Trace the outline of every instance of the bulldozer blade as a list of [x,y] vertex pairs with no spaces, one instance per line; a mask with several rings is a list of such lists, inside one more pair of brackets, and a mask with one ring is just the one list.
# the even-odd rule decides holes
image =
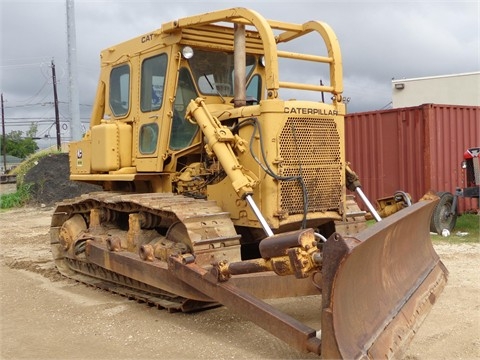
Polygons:
[[429,225],[432,212],[437,201],[422,201],[398,212],[366,229],[353,238],[343,238],[338,234],[333,234],[324,245],[323,289],[322,300],[322,358],[368,359],[373,358],[401,358],[411,340],[445,286],[447,280],[448,272],[436,253],[430,240]]

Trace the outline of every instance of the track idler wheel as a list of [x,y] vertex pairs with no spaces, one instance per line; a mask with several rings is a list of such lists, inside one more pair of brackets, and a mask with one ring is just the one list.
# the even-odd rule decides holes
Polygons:
[[76,214],[66,221],[62,226],[59,233],[59,241],[65,251],[69,251],[78,252],[76,244],[81,238],[87,229],[87,226],[84,218],[80,214]]

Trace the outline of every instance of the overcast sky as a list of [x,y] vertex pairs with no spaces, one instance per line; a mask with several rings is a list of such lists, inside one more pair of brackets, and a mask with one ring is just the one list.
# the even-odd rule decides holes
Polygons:
[[[230,7],[246,7],[257,11],[268,19],[299,23],[311,20],[322,20],[335,30],[341,46],[344,69],[344,96],[351,98],[348,108],[349,112],[368,111],[389,108],[391,100],[391,80],[471,72],[480,70],[480,1],[445,0],[441,1],[341,1],[306,1],[302,0],[282,1],[163,1],[125,0],[117,1],[75,0],[75,8],[79,95],[82,121],[87,128],[99,73],[99,54],[102,49],[160,27],[162,23],[182,17]],[[13,0],[0,0],[0,35],[1,63],[0,88],[5,100],[6,133],[15,128],[26,131],[32,121],[39,124],[39,136],[49,135],[55,138],[51,60],[55,61],[63,138],[69,137],[68,122],[69,118],[67,84],[67,69],[66,0],[31,1]]]

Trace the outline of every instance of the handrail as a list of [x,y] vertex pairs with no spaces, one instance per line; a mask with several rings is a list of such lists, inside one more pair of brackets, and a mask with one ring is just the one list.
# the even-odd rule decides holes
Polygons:
[[296,59],[316,62],[327,63],[333,63],[333,59],[331,57],[327,57],[307,54],[290,52],[286,51],[282,51],[278,50],[277,53],[279,57]]
[[[331,27],[323,22],[315,21],[310,21],[301,25],[271,20],[267,20],[257,12],[249,9],[239,7],[182,18],[162,25],[162,33],[172,33],[179,29],[220,22],[241,23],[255,27],[259,34],[262,41],[266,64],[265,65],[267,94],[269,98],[277,98],[279,87],[319,91],[328,91],[335,95],[335,101],[340,101],[343,90],[341,53],[337,38]],[[286,82],[280,82],[278,68],[278,57],[325,63],[329,64],[330,74],[330,86],[319,86]],[[277,44],[287,42],[307,34],[311,32],[317,32],[323,39],[329,56],[321,56],[277,50]],[[284,31],[278,35],[274,35],[273,29]]]
[[335,89],[331,86],[319,85],[314,85],[302,83],[289,82],[285,82],[281,81],[282,82],[279,82],[281,88],[288,88],[293,89],[306,90],[324,92],[329,92],[333,93]]

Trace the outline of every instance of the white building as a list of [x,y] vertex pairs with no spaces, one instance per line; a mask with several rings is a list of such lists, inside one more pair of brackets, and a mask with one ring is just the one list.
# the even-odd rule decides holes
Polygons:
[[428,103],[439,104],[474,106],[480,106],[480,71],[478,72],[465,73],[439,76],[392,80],[392,104],[393,108],[399,108],[416,106]]

